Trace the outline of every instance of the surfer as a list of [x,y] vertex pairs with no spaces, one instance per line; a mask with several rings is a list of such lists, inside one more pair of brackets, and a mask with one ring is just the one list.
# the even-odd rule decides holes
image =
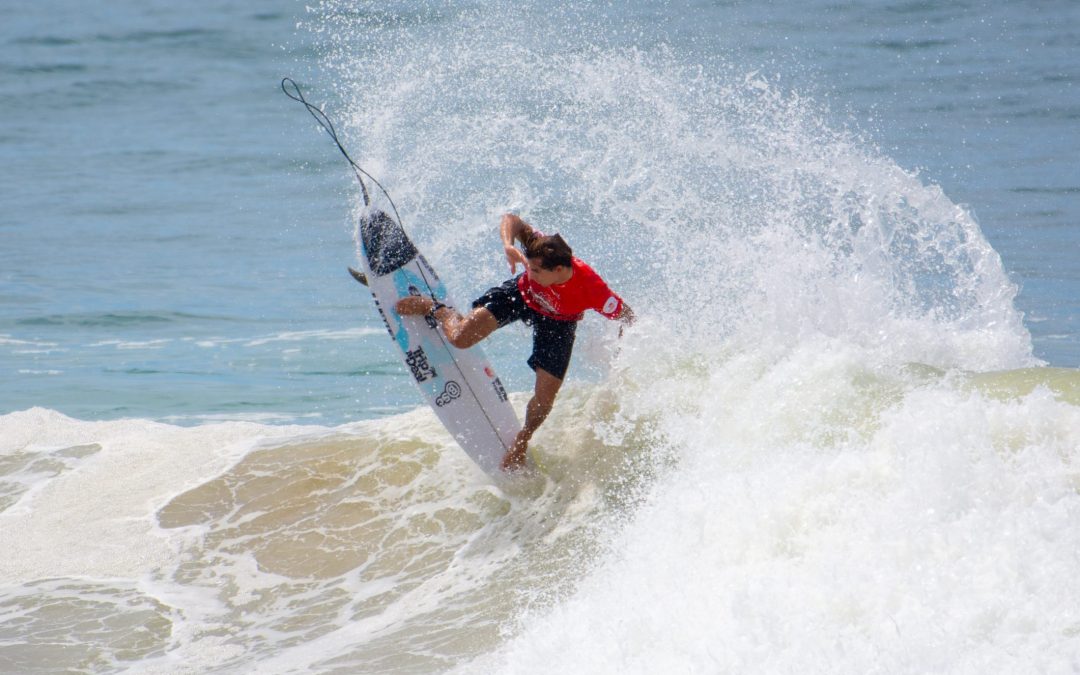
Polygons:
[[[572,250],[559,234],[545,235],[514,214],[505,214],[500,221],[500,234],[512,275],[521,264],[524,272],[489,290],[472,303],[472,311],[466,315],[428,297],[414,296],[401,299],[395,306],[400,315],[431,315],[438,321],[450,343],[461,350],[471,347],[499,328],[519,320],[533,327],[533,351],[527,363],[535,371],[534,393],[527,405],[525,424],[501,462],[502,470],[517,470],[525,464],[528,442],[550,413],[569,365],[578,322],[589,308],[610,319],[617,319],[628,325],[635,319],[631,309],[590,266],[574,256]],[[521,242],[524,252],[514,243]]]

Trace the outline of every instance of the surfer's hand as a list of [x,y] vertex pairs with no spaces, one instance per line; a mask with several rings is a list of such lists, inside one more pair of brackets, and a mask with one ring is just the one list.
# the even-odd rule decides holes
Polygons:
[[516,267],[519,263],[527,269],[527,261],[523,253],[516,246],[510,245],[505,245],[504,249],[512,274],[516,273]]

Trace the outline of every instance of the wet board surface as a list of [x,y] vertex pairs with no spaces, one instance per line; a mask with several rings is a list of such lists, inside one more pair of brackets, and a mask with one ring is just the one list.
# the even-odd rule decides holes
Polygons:
[[461,350],[451,345],[433,318],[424,316],[400,316],[393,310],[397,300],[412,295],[432,297],[450,306],[455,306],[435,271],[410,240],[399,223],[385,211],[373,207],[360,218],[361,257],[361,271],[350,270],[355,278],[368,287],[390,336],[425,400],[468,456],[488,474],[497,477],[501,475],[500,462],[521,428],[502,383],[479,346]]

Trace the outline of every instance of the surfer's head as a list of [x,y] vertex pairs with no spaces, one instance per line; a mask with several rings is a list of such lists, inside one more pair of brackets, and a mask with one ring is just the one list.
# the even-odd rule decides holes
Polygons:
[[559,234],[547,236],[543,235],[535,236],[525,244],[525,253],[528,263],[527,268],[529,277],[541,286],[549,286],[553,284],[566,282],[572,273],[572,250]]
[[559,234],[549,235],[541,235],[532,237],[525,247],[525,257],[531,261],[535,260],[540,267],[546,270],[553,270],[557,267],[570,267],[572,263],[572,249]]

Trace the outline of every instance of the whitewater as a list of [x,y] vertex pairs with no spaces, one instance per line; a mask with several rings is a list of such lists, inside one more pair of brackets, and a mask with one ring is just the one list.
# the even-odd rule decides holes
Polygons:
[[[1080,394],[1069,286],[1018,300],[1025,291],[968,205],[951,196],[948,186],[901,162],[920,142],[894,151],[791,65],[735,50],[729,9],[755,30],[794,35],[798,27],[749,7],[703,9],[644,2],[623,6],[326,2],[302,11],[206,14],[202,30],[158,7],[178,30],[60,36],[29,22],[7,43],[37,49],[178,49],[176,63],[256,62],[303,81],[307,97],[330,110],[353,157],[387,186],[411,235],[461,303],[507,276],[494,226],[507,210],[562,236],[632,305],[640,320],[623,334],[595,316],[583,322],[568,381],[533,444],[546,470],[493,482],[461,452],[400,371],[370,299],[341,273],[355,258],[360,195],[326,138],[269,83],[246,95],[259,102],[242,135],[272,114],[289,137],[281,158],[245,168],[208,141],[209,160],[174,170],[208,182],[243,173],[236,190],[258,184],[282,200],[287,227],[266,238],[270,208],[203,232],[193,224],[202,214],[160,199],[161,228],[130,244],[135,261],[121,262],[123,240],[73,215],[71,237],[122,271],[78,268],[86,282],[71,302],[17,261],[37,250],[20,222],[4,222],[6,275],[0,346],[6,378],[0,424],[0,672],[267,673],[748,673],[1072,673],[1080,670]],[[866,33],[940,25],[947,49],[961,50],[965,15],[957,10],[867,3],[852,9]],[[528,398],[527,331],[510,328],[486,345],[521,418]],[[247,25],[284,45],[285,58],[222,46]],[[91,65],[24,73],[46,93],[54,77],[91,77]],[[104,216],[117,229],[147,212],[132,206]],[[1061,250],[1024,231],[1019,236],[1049,261]],[[44,196],[12,203],[32,214],[47,212]],[[989,17],[1020,31],[1021,16]],[[1072,218],[1066,205],[1044,217]],[[142,97],[158,91],[147,74]]]

